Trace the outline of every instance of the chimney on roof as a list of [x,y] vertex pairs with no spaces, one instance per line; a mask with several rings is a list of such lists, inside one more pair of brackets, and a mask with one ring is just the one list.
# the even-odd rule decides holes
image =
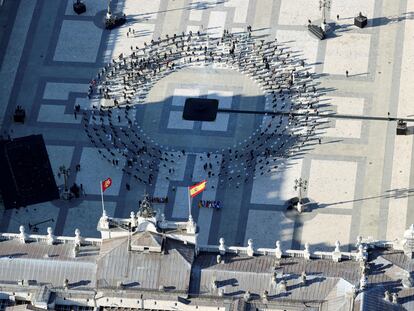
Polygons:
[[80,249],[80,245],[78,244],[74,244],[73,251],[73,256],[74,258],[78,257]]
[[247,243],[248,245],[246,249],[247,253],[248,256],[253,257],[254,255],[254,248],[253,241],[252,239],[248,239]]
[[132,235],[131,228],[131,223],[128,223],[128,233],[127,246],[127,250],[128,252],[131,251],[132,248],[131,243],[131,239],[132,241],[131,236]]
[[28,236],[26,232],[25,234],[25,228],[22,224],[19,228],[20,233],[19,236],[20,243],[25,244],[28,239]]
[[278,284],[277,289],[278,287],[278,290],[280,293],[288,291],[287,290],[287,283],[283,278]]
[[211,280],[211,292],[214,294],[216,291],[218,287],[217,284],[216,278],[214,276]]
[[405,241],[403,247],[405,255],[409,258],[412,259],[414,258],[414,224],[411,224],[409,228],[404,232],[404,239]]
[[250,301],[251,297],[251,295],[249,291],[247,291],[245,292],[243,297],[246,302]]
[[301,285],[306,286],[307,275],[305,271],[304,270],[301,274],[300,281]]
[[398,304],[398,297],[397,293],[392,293],[392,303],[394,304]]
[[266,290],[265,289],[262,295],[262,300],[265,304],[268,300],[268,291]]
[[64,290],[68,290],[69,286],[69,280],[67,279],[65,279],[63,283],[63,286]]
[[47,230],[47,244],[49,245],[53,245],[55,241],[55,236],[53,234],[53,229],[50,227],[48,227]]
[[274,273],[273,274],[271,278],[271,286],[274,288],[276,288],[277,284],[277,277],[276,272]]

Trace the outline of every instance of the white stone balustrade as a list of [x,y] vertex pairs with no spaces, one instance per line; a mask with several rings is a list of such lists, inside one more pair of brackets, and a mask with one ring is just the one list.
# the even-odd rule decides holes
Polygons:
[[[48,240],[48,235],[31,234],[27,234],[26,237],[26,242],[33,242],[44,243],[46,244]],[[75,244],[75,241],[76,237],[59,236],[55,236],[54,244],[66,244],[70,243]],[[0,233],[0,240],[17,240],[21,241],[21,235],[16,233]],[[102,242],[101,239],[97,238],[83,238],[82,240],[82,244],[85,245],[91,245],[100,246]]]

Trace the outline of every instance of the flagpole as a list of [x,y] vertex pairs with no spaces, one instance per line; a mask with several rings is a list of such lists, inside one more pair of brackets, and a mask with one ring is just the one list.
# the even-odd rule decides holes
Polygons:
[[100,185],[101,197],[102,206],[102,210],[103,214],[105,212],[104,205],[103,191],[102,186],[102,181],[100,181]]
[[188,191],[188,198],[189,214],[189,219],[193,218],[192,217],[191,212],[191,200],[190,191],[190,187],[187,187]]

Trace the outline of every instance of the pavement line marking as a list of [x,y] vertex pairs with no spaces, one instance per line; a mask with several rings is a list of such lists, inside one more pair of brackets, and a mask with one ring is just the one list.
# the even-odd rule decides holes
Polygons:
[[0,107],[0,119],[2,120],[6,119],[4,115],[7,108],[12,89],[14,84],[17,72],[29,29],[37,2],[36,0],[21,0],[10,37],[0,73],[0,81],[2,81],[2,86],[0,89],[0,98],[3,98],[3,103]]

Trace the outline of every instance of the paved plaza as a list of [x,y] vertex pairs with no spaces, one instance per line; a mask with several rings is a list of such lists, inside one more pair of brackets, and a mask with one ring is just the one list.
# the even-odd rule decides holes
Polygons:
[[[56,235],[74,235],[75,228],[79,228],[83,236],[97,237],[96,225],[101,214],[100,181],[110,176],[114,183],[105,193],[105,209],[110,216],[128,217],[131,211],[136,211],[144,193],[157,198],[169,197],[166,203],[154,203],[154,208],[171,220],[185,220],[188,216],[187,186],[207,178],[207,189],[192,201],[192,214],[199,227],[199,243],[216,245],[221,236],[228,245],[245,245],[250,237],[257,247],[274,247],[276,240],[280,240],[283,248],[303,248],[305,242],[318,249],[331,249],[337,239],[345,249],[354,246],[357,236],[394,240],[414,221],[412,187],[414,183],[413,152],[413,135],[395,136],[397,122],[354,117],[392,117],[409,118],[414,116],[413,98],[414,46],[410,40],[414,34],[414,0],[332,0],[327,22],[334,30],[321,42],[307,31],[308,20],[318,23],[321,17],[318,0],[113,0],[111,5],[113,12],[122,11],[127,15],[127,24],[110,32],[101,25],[108,1],[86,0],[87,12],[81,15],[73,13],[71,0],[7,0],[0,8],[0,129],[3,136],[17,137],[32,134],[43,134],[57,184],[62,188],[63,178],[57,173],[61,165],[71,168],[69,183],[83,184],[85,195],[70,201],[59,200],[7,211],[0,205],[0,232],[18,232],[19,225],[35,225],[43,234],[50,225]],[[246,170],[244,160],[220,166],[229,159],[229,149],[234,146],[247,153],[252,140],[273,126],[271,117],[258,114],[219,113],[215,122],[186,121],[181,117],[185,99],[191,97],[218,99],[220,109],[264,111],[272,108],[264,73],[244,70],[242,66],[230,66],[220,58],[203,62],[183,57],[182,66],[161,77],[156,76],[136,90],[137,101],[132,109],[113,108],[110,118],[102,119],[95,105],[106,106],[109,100],[88,95],[89,83],[113,61],[121,67],[120,54],[126,57],[133,51],[149,53],[143,45],[184,32],[185,43],[189,32],[205,34],[208,49],[221,48],[223,29],[233,33],[239,45],[257,52],[262,40],[286,50],[279,62],[286,65],[289,58],[299,65],[295,77],[311,76],[308,83],[316,88],[314,93],[317,125],[304,145],[286,143],[286,150],[276,155],[268,171],[263,171],[263,164],[269,159],[262,155],[255,156],[252,168]],[[149,160],[142,154],[132,154],[133,132],[161,153],[165,151],[173,167]],[[287,201],[296,195],[295,180],[299,178],[307,179],[308,185],[305,194],[309,202],[303,214],[287,211]],[[106,134],[96,137],[91,134],[98,128],[111,126],[113,121],[119,133],[130,133],[119,138]],[[12,123],[12,115],[17,104],[26,109],[27,121],[23,124]],[[361,29],[353,25],[353,19],[360,11],[369,18],[368,27]],[[221,209],[199,207],[198,200],[220,201]],[[280,129],[291,125],[290,119],[280,117]],[[268,144],[273,148],[283,146],[283,139]],[[285,104],[282,100],[276,111],[284,111]],[[332,114],[347,115],[347,118],[331,118]],[[249,24],[252,28],[251,39],[245,29]],[[75,117],[74,108],[78,104],[81,110]],[[212,162],[212,167],[206,170],[204,164]],[[135,158],[134,164],[128,163],[128,157]]]

